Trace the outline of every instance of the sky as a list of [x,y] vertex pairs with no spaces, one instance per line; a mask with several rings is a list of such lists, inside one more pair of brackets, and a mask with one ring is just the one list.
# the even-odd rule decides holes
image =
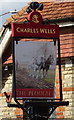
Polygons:
[[[0,15],[7,12],[12,11],[16,9],[18,12],[20,10],[28,4],[26,3],[33,1],[31,0],[0,0]],[[13,14],[10,13],[3,16],[0,16],[0,30],[2,26],[5,22],[7,17],[8,18]],[[62,2],[69,2],[74,1],[74,0],[34,0],[39,2],[43,1],[47,1],[46,2],[50,1],[51,3],[51,1]]]
[[[14,11],[16,9],[18,12],[20,10],[27,5],[27,3],[31,1],[32,0],[0,0],[0,15],[10,11]],[[5,22],[7,18],[11,17],[12,14],[11,13],[1,16],[0,17],[0,29],[2,26]]]

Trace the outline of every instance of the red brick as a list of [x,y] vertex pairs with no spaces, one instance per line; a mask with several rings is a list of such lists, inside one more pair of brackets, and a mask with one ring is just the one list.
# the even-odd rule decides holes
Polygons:
[[63,91],[74,91],[74,87],[65,87],[67,88],[63,88]]
[[[61,112],[57,112],[56,115],[62,115],[64,114]],[[61,116],[59,116],[59,117],[60,117]]]
[[65,108],[63,107],[60,108],[61,111],[65,111]]
[[60,119],[59,120],[64,118],[64,116],[62,115],[56,117]]

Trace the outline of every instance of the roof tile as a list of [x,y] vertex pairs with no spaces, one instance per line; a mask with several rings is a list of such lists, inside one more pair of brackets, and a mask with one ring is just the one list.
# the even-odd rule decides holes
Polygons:
[[29,6],[26,6],[21,9],[24,11],[26,11],[26,8]]
[[24,12],[25,11],[21,10],[16,13],[20,16],[24,14]]
[[17,14],[15,14],[11,16],[14,20],[18,19],[19,17],[19,15]]
[[9,64],[10,63],[11,65],[12,61],[12,55],[2,64]]
[[[42,2],[44,6],[44,7],[43,11],[39,12],[42,14],[44,20],[45,18],[52,19],[57,19],[67,17],[72,17],[74,14],[73,10],[74,12],[74,6],[73,8],[74,2],[63,2],[59,3],[51,2]],[[7,22],[11,22],[12,20],[16,21],[23,22],[24,19],[20,18],[24,15],[24,17],[27,17],[27,13],[25,12],[27,7],[29,6],[26,6],[22,8],[23,9],[19,11],[15,14],[10,17],[12,18],[9,18],[8,17]]]
[[9,23],[12,21],[12,17],[10,17],[5,20]]

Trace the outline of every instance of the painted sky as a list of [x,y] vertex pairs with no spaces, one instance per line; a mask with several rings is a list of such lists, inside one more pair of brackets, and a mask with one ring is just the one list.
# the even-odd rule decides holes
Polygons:
[[[56,46],[54,46],[54,42],[46,42],[48,41],[45,42],[41,41],[43,42],[39,41],[41,42],[35,41],[36,42],[30,41],[26,42],[22,41],[19,41],[18,44],[14,45],[17,47],[15,47],[15,51],[16,55],[15,54],[16,58],[16,62],[17,60],[19,64],[32,64],[30,63],[34,61],[31,60],[36,59],[38,59],[38,61],[40,57],[43,56],[47,59],[51,54],[53,57],[54,58],[56,58]],[[56,62],[55,60],[53,64],[56,64]]]

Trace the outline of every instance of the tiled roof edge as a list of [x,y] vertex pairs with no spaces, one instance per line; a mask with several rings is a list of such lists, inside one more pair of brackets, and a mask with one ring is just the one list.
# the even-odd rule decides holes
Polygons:
[[74,22],[74,17],[64,17],[66,18],[55,19],[47,20],[51,23],[58,23],[64,21],[65,22],[69,21]]

